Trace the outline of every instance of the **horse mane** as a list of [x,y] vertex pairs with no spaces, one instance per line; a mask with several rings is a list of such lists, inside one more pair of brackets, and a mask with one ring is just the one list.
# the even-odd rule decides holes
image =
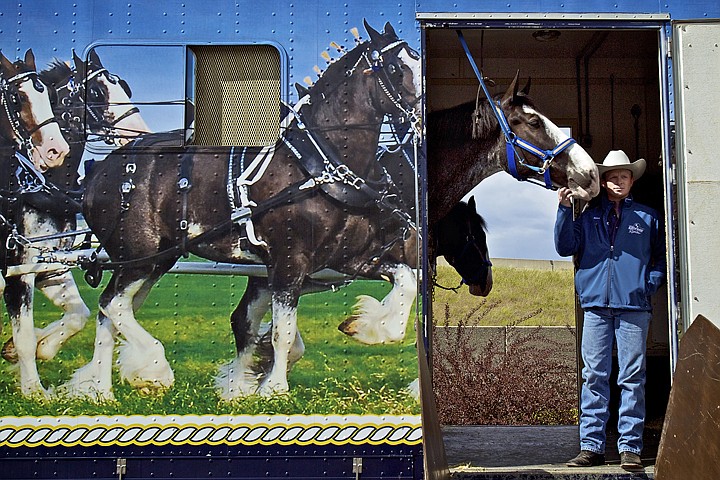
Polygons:
[[370,43],[370,40],[358,44],[350,50],[344,51],[343,55],[338,58],[331,61],[325,70],[321,73],[319,78],[308,88],[310,95],[316,95],[327,94],[327,87],[335,84],[339,81],[335,77],[346,76],[347,72],[355,66],[355,68],[366,68],[366,66],[357,65],[360,57]]
[[458,211],[465,210],[465,212],[460,212],[463,214],[458,216],[461,218],[466,218],[471,217],[475,218],[483,230],[483,231],[488,232],[487,224],[484,218],[478,213],[474,207],[472,207],[467,203],[460,201],[452,211]]
[[[477,106],[477,115],[475,116],[476,106],[476,102],[472,101],[442,110],[430,112],[427,126],[428,130],[428,137],[433,139],[433,143],[441,146],[458,145],[466,142],[471,139],[484,140],[497,133],[499,126],[494,113],[487,99],[481,98]],[[513,100],[513,106],[527,106],[535,108],[535,104],[530,97],[519,92]],[[502,95],[496,95],[494,101],[499,101]],[[473,129],[473,120],[475,118],[475,126]]]
[[73,73],[72,69],[65,63],[55,58],[49,65],[47,69],[45,69],[38,73],[41,81],[47,85],[56,85],[64,83]]
[[484,218],[479,214],[475,208],[464,201],[459,201],[448,213],[445,218],[449,219],[453,219],[458,222],[463,222],[469,218],[474,218],[485,232],[488,232],[487,224]]

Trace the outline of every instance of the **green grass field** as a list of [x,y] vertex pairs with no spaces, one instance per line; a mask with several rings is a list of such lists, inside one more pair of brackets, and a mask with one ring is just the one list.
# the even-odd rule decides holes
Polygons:
[[[299,326],[306,345],[306,353],[289,374],[290,395],[268,400],[252,397],[230,404],[220,401],[212,386],[219,366],[235,357],[235,348],[228,317],[243,294],[246,277],[185,275],[171,274],[160,280],[137,315],[139,322],[164,345],[176,378],[173,388],[157,396],[142,396],[127,384],[120,383],[117,372],[113,378],[117,403],[100,405],[74,400],[35,401],[20,397],[15,367],[0,359],[5,373],[0,380],[0,416],[215,414],[419,414],[419,404],[403,390],[418,374],[412,319],[404,340],[401,344],[368,346],[357,342],[338,331],[338,324],[350,315],[357,295],[368,294],[381,299],[390,289],[388,282],[356,281],[340,290],[302,296],[298,312]],[[551,272],[494,267],[494,289],[486,299],[471,296],[463,286],[458,293],[435,288],[434,308],[448,303],[452,306],[450,324],[461,319],[484,301],[487,311],[482,324],[503,326],[531,316],[523,325],[574,325],[572,271]],[[78,271],[77,276],[83,297],[94,313],[84,330],[68,341],[55,359],[39,363],[40,376],[46,387],[57,386],[68,380],[74,371],[91,360],[95,330],[94,314],[97,310],[97,298],[104,285],[95,290],[87,286]],[[36,325],[43,326],[59,318],[59,311],[36,291]],[[450,267],[439,267],[438,283],[452,287],[460,283],[457,274]],[[11,336],[7,316],[3,313],[3,342]]]
[[[490,294],[485,298],[470,295],[466,286],[461,287],[457,292],[435,288],[433,300],[434,312],[439,306],[442,313],[445,304],[451,305],[452,316],[449,320],[449,325],[454,325],[479,306],[483,302],[487,311],[482,320],[482,325],[499,326],[514,324],[522,319],[522,325],[533,326],[539,325],[550,326],[575,326],[575,306],[573,278],[573,270],[548,271],[500,267],[493,267],[493,288]],[[451,267],[438,265],[436,282],[446,287],[456,287],[461,279]]]
[[[370,346],[361,344],[341,333],[336,326],[350,314],[357,295],[368,294],[381,299],[391,287],[385,282],[357,281],[337,291],[305,295],[301,299],[298,314],[299,327],[306,345],[305,355],[294,367],[289,376],[291,394],[269,400],[252,397],[230,404],[220,401],[212,386],[218,367],[235,356],[235,348],[228,317],[242,295],[246,282],[245,277],[187,275],[169,274],[162,278],[137,314],[138,322],[163,343],[176,377],[174,388],[158,396],[141,396],[128,385],[120,383],[116,372],[113,377],[116,403],[101,405],[76,400],[54,400],[42,402],[21,398],[15,368],[3,360],[5,373],[0,380],[0,416],[80,415],[223,414],[419,414],[419,404],[403,390],[417,375],[417,360],[411,321],[404,341],[399,344]],[[68,380],[74,371],[91,360],[95,330],[94,314],[97,310],[97,298],[104,284],[97,289],[89,288],[78,273],[77,277],[84,300],[94,313],[84,330],[66,343],[54,360],[39,362],[40,375],[45,387],[57,386]],[[44,326],[60,317],[59,312],[37,291],[35,305],[36,326]],[[7,315],[3,312],[3,342],[11,336]]]

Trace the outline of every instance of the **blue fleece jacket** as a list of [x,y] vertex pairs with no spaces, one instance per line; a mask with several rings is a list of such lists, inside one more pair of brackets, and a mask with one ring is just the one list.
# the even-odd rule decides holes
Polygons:
[[559,205],[555,227],[555,244],[558,254],[562,256],[576,255],[577,270],[575,277],[575,286],[583,309],[601,307],[647,311],[651,310],[650,296],[655,293],[665,280],[666,272],[665,241],[658,214],[655,210],[633,201],[631,195],[622,201],[620,220],[614,244],[611,240],[608,217],[613,206],[603,191],[600,204],[585,211],[574,222],[572,208]]

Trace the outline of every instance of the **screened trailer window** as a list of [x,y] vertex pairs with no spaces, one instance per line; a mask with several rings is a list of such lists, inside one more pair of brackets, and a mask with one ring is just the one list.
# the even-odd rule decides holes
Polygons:
[[215,146],[263,146],[273,144],[279,135],[281,86],[280,81],[280,55],[275,47],[267,45],[223,45],[219,46],[191,46],[189,51],[194,73],[187,86],[191,89],[187,115],[189,144]]

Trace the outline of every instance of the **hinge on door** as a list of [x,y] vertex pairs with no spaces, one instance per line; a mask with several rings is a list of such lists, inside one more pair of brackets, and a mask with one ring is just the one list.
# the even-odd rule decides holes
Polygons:
[[362,472],[362,467],[363,463],[362,458],[358,457],[354,457],[356,458],[353,458],[352,471],[355,475],[355,480],[359,480],[360,476]]
[[116,461],[116,475],[118,475],[118,480],[122,480],[123,475],[126,474],[127,462],[125,458],[117,458]]
[[666,44],[667,50],[666,48],[667,56],[668,58],[672,58],[672,38],[670,37],[669,36],[666,40],[667,46]]
[[673,163],[671,166],[672,183],[674,187],[675,186],[677,185],[677,165]]

